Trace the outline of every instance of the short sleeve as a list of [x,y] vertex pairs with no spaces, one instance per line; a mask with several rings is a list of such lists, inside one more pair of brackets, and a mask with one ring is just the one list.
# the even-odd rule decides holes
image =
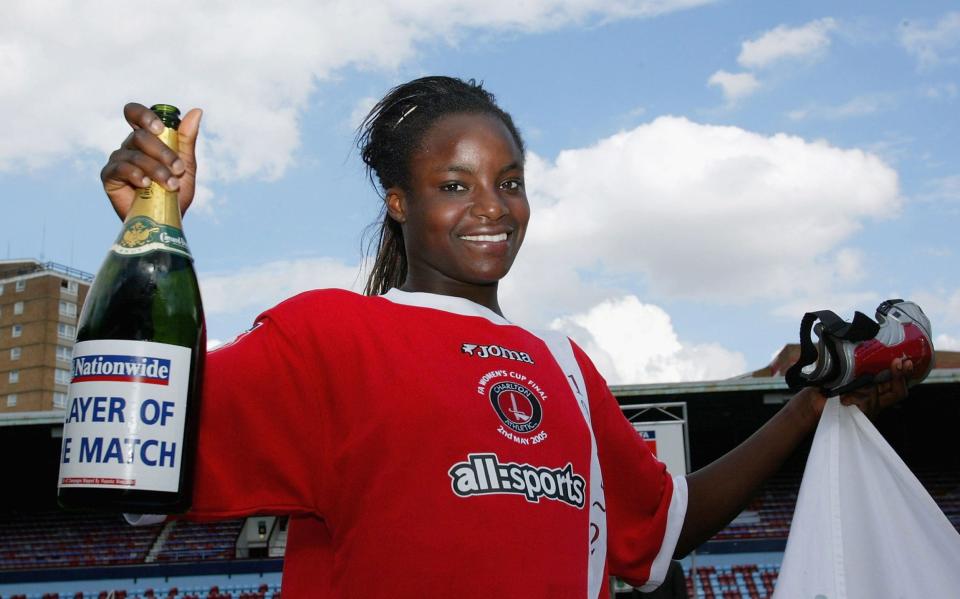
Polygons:
[[225,346],[209,352],[206,357],[192,509],[188,518],[226,518],[254,514],[305,514],[318,512],[317,489],[327,473],[320,433],[322,427],[311,370],[306,367],[309,353],[307,344],[297,336],[302,333],[283,316],[282,305],[259,316],[253,328]]
[[606,383],[583,352],[574,345],[574,350],[588,389],[591,407],[591,424],[596,438],[598,455],[603,478],[607,525],[607,562],[610,573],[645,591],[658,587],[665,579],[683,522],[687,503],[685,478],[681,476],[674,478],[667,472],[666,466],[655,458],[634,428],[626,419]]

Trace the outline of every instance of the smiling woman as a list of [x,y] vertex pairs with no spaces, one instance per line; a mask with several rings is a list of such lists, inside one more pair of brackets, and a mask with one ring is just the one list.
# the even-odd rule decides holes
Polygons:
[[407,274],[400,288],[407,291],[420,291],[465,297],[502,315],[496,296],[497,284],[508,272],[521,246],[529,217],[529,207],[524,190],[522,157],[519,147],[501,120],[493,116],[461,113],[443,117],[423,135],[422,148],[413,153],[410,181],[406,187],[394,186],[386,191],[387,216],[400,223],[407,254]]
[[[426,77],[393,88],[372,110],[362,125],[358,140],[371,182],[377,181],[385,202],[375,263],[366,287],[367,294],[381,294],[394,287],[441,292],[445,288],[499,312],[496,297],[496,282],[507,273],[522,242],[529,214],[523,179],[524,143],[510,116],[496,105],[494,96],[479,85],[447,77]],[[479,264],[466,264],[472,260],[449,253],[459,247],[460,254],[470,248]],[[433,239],[440,245],[409,250],[408,244]],[[487,284],[486,290],[472,286],[476,283]],[[450,243],[440,242],[443,236],[450,237]]]
[[[207,354],[192,518],[227,518],[253,514],[291,514],[283,576],[284,598],[355,596],[361,583],[367,597],[597,598],[608,596],[608,573],[651,591],[661,584],[673,555],[682,555],[726,524],[814,427],[825,398],[810,387],[797,395],[754,436],[715,464],[689,476],[672,478],[635,432],[589,358],[571,340],[550,332],[532,332],[504,318],[496,293],[521,247],[530,215],[524,184],[524,147],[512,120],[479,85],[446,77],[427,77],[398,86],[376,105],[362,126],[358,144],[384,205],[372,272],[364,296],[336,289],[302,293],[261,314],[251,331]],[[195,186],[194,146],[201,116],[195,109],[182,119],[180,155],[168,154],[152,134],[155,116],[140,105],[127,105],[126,117],[135,130],[102,171],[105,189],[121,216],[144,177],[180,190],[181,206],[189,206]],[[886,394],[867,389],[846,401],[890,402],[906,395],[899,361]]]

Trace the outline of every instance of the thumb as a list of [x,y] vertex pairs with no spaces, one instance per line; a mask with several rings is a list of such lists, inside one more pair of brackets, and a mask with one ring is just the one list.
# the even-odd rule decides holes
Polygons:
[[181,159],[191,164],[195,165],[195,150],[203,111],[198,108],[193,108],[182,118],[178,130],[179,146]]
[[180,184],[178,196],[181,213],[185,213],[193,200],[196,189],[197,161],[195,152],[202,113],[201,109],[193,108],[182,119],[178,129],[179,147],[179,158],[184,164],[184,172],[180,179]]

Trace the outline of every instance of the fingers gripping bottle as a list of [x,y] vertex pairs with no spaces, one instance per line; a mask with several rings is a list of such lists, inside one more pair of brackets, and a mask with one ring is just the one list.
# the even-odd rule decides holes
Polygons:
[[[205,328],[199,289],[191,257],[182,229],[177,194],[155,183],[139,191],[117,238],[100,269],[82,309],[74,352],[72,378],[66,407],[57,498],[63,507],[157,514],[184,512],[190,507],[201,381],[205,351]],[[174,152],[178,149],[179,110],[170,105],[158,105],[151,107],[166,126],[160,137]]]

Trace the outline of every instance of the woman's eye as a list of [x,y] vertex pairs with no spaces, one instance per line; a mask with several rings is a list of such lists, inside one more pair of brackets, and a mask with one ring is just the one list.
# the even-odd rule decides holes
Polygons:
[[505,181],[501,184],[501,188],[511,191],[517,191],[523,188],[523,181],[516,179],[513,179]]
[[452,192],[465,191],[468,189],[460,183],[456,182],[449,182],[451,183],[446,183],[440,186],[440,190],[446,192]]

